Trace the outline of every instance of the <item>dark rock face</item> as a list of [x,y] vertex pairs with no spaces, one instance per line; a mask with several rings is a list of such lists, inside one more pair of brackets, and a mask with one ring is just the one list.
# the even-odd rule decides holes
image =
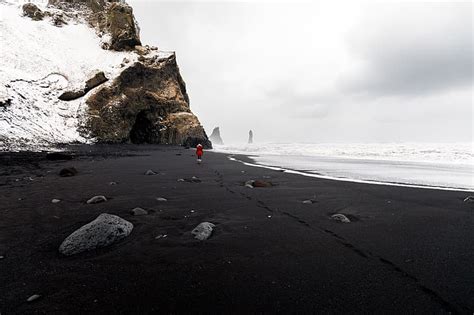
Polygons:
[[132,7],[125,3],[117,2],[105,5],[105,10],[98,11],[95,15],[91,17],[91,24],[98,28],[99,31],[110,35],[111,39],[103,48],[107,49],[120,51],[133,49],[137,45],[142,45],[139,36],[139,29],[134,17]]
[[6,108],[10,106],[11,106],[12,99],[11,98],[7,98],[3,100],[0,100],[0,108]]
[[85,18],[91,26],[95,28],[100,36],[107,34],[110,38],[109,42],[104,44],[103,48],[106,49],[121,51],[126,50],[131,50],[137,45],[141,45],[139,34],[139,28],[134,17],[132,7],[123,1],[117,0],[49,0],[49,5],[65,10],[74,9],[79,11]]
[[108,80],[103,72],[99,72],[90,79],[86,81],[85,86],[83,89],[74,91],[67,91],[61,94],[58,98],[61,100],[65,101],[69,101],[77,99],[83,96],[89,92],[91,90],[99,85],[104,83]]
[[33,20],[38,21],[43,19],[44,18],[44,14],[35,4],[31,3],[27,3],[22,6],[23,14],[24,16],[28,16],[29,17]]
[[103,71],[96,73],[92,78],[86,81],[85,85],[85,89],[86,93],[92,89],[107,81],[108,81]]
[[83,129],[84,133],[94,138],[100,142],[115,143],[130,142],[134,143],[177,144],[194,147],[199,143],[209,148],[211,144],[197,118],[190,110],[185,84],[181,77],[174,53],[167,59],[157,59],[155,55],[145,57],[143,62],[137,62],[127,68],[109,85],[101,88],[86,101],[89,107],[89,114]]
[[213,131],[209,138],[212,142],[213,144],[222,145],[224,144],[222,139],[220,135],[220,131],[219,127],[215,127],[213,130]]

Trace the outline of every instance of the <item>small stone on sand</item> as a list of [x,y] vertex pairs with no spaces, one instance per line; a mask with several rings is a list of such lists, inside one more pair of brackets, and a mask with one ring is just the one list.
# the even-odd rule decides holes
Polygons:
[[146,175],[157,175],[157,173],[150,169],[146,171],[145,174]]
[[274,185],[270,182],[265,181],[261,180],[248,180],[250,181],[246,181],[244,185],[245,187],[252,188],[261,187],[259,188],[266,187],[270,187]]
[[35,294],[31,296],[27,299],[27,302],[31,303],[32,302],[39,299],[41,296],[42,295]]
[[133,209],[129,212],[133,215],[136,216],[147,215],[148,213],[147,211],[141,208],[138,207]]
[[52,199],[52,201],[50,202],[54,203],[58,203],[62,200],[58,199]]
[[351,221],[343,214],[335,214],[331,216],[331,218],[337,221],[344,223],[350,223]]
[[180,182],[184,182],[185,180],[181,178],[176,181]]
[[103,202],[106,202],[107,200],[108,199],[104,196],[100,195],[96,196],[95,196],[91,198],[87,201],[87,204],[95,204]]
[[156,197],[156,200],[162,202],[166,202],[167,200],[167,199],[162,197],[158,197],[157,199]]
[[463,201],[469,203],[473,203],[474,201],[474,196],[470,196],[466,197]]
[[155,239],[166,238],[167,236],[167,234],[161,234],[157,236],[156,235]]
[[305,200],[301,203],[306,204],[312,204],[316,202],[314,199],[308,199],[310,200]]
[[194,235],[195,239],[202,240],[200,241],[208,239],[211,235],[215,226],[213,223],[207,222],[202,222],[197,226],[193,229],[191,233]]
[[253,183],[256,181],[252,180],[248,180],[250,181],[246,181],[244,185],[245,187],[250,188],[254,188]]
[[109,185],[117,185],[117,182],[111,181],[113,182],[109,182]]

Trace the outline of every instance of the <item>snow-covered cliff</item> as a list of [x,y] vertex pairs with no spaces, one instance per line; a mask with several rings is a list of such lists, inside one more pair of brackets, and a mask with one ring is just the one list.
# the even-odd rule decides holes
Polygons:
[[[100,115],[95,106],[93,114],[87,102],[90,97],[96,93],[116,85],[115,81],[125,69],[142,64],[149,68],[158,68],[163,60],[174,58],[174,54],[160,51],[156,48],[139,46],[138,29],[130,7],[123,2],[107,1],[84,1],[76,0],[71,3],[64,3],[50,0],[50,5],[41,7],[26,7],[13,0],[0,0],[0,150],[37,149],[57,143],[92,142],[96,141],[119,142],[131,141],[129,135],[140,111],[134,111],[135,117],[116,115],[115,123],[122,118],[128,121],[120,126],[121,130],[113,130],[116,126],[104,125],[110,131],[107,136],[116,131],[123,137],[110,139],[97,137],[98,132],[91,132],[89,123],[93,116]],[[160,107],[160,120],[166,120],[166,116],[175,110],[167,108],[163,101],[152,104],[142,104],[142,110],[155,111],[156,107]],[[177,139],[171,138],[169,143],[183,144],[188,137],[196,137],[206,141],[207,137],[204,131],[192,134],[183,134]],[[86,86],[93,81],[86,82],[102,71],[106,78],[91,86]],[[115,88],[114,100],[125,97],[128,92]],[[114,111],[114,102],[108,100],[109,106],[102,109],[109,113]],[[149,122],[159,130],[164,130],[158,120]],[[161,86],[148,87],[156,92],[167,87]],[[70,100],[62,96],[81,92]],[[163,143],[162,139],[147,137],[156,143]],[[121,103],[122,107],[133,107],[135,104]],[[190,113],[189,104],[186,98],[187,110],[179,109]],[[196,117],[197,127],[202,129]],[[139,78],[127,78],[132,81]]]

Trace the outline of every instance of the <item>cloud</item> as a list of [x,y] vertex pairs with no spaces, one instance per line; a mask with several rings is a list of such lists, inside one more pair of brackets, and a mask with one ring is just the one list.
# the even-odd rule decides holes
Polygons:
[[186,83],[191,102],[191,107],[207,130],[219,125],[225,142],[246,141],[249,128],[254,130],[257,141],[342,141],[461,141],[472,140],[472,2],[457,3],[402,2],[380,3],[325,1],[305,3],[201,2],[170,2],[130,0],[140,25],[142,39],[145,44],[153,44],[164,50],[175,50],[182,75]]
[[401,3],[397,4],[371,4],[371,10],[367,10],[359,25],[350,33],[348,39],[349,47],[354,57],[354,67],[341,74],[339,83],[344,91],[369,96],[392,95],[412,95],[427,94],[444,90],[468,86],[472,84],[473,68],[472,3]]

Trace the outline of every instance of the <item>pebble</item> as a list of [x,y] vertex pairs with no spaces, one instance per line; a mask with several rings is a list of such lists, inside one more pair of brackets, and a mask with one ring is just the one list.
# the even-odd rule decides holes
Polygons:
[[167,200],[167,199],[162,197],[158,197],[157,199],[156,197],[156,200],[162,202],[166,202]]
[[184,182],[185,180],[181,178],[176,181],[180,182]]
[[307,200],[305,200],[301,203],[306,204],[311,204],[315,203],[315,200],[311,199]]
[[54,203],[58,203],[62,200],[56,199],[52,199],[52,201],[50,202]]
[[167,234],[161,234],[157,236],[156,235],[155,239],[166,238],[167,236]]
[[87,204],[95,204],[103,202],[106,202],[107,200],[108,199],[104,196],[100,195],[96,196],[95,196],[91,198],[87,201]]
[[27,299],[27,302],[31,302],[30,303],[40,298],[41,296],[42,295],[35,294],[31,296]]
[[465,202],[472,203],[474,202],[474,196],[470,196],[466,197],[463,201]]
[[270,218],[273,216],[269,215],[266,217]]
[[117,182],[111,181],[113,182],[109,182],[109,185],[117,185]]
[[335,214],[331,216],[331,218],[337,221],[339,221],[343,223],[350,223],[351,221],[343,214]]
[[136,216],[147,215],[148,213],[147,211],[141,208],[138,207],[133,209],[129,212],[133,215]]
[[0,259],[4,259],[6,257],[4,255],[0,255]]
[[146,171],[145,174],[146,175],[157,175],[157,173],[150,169]]

